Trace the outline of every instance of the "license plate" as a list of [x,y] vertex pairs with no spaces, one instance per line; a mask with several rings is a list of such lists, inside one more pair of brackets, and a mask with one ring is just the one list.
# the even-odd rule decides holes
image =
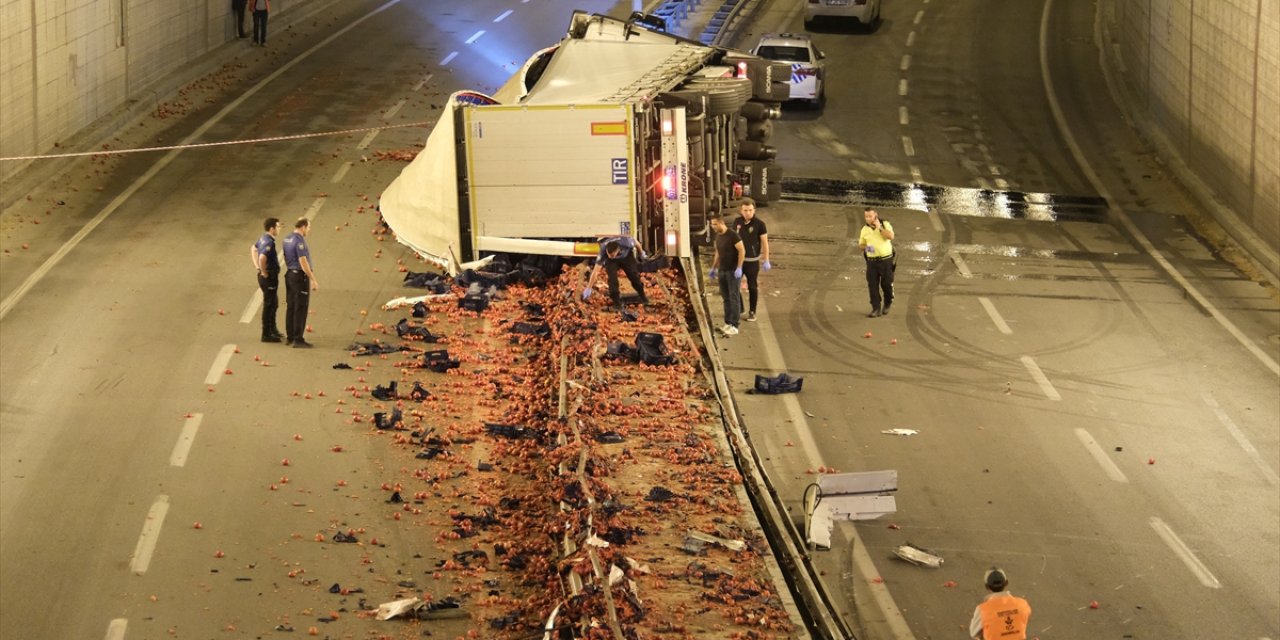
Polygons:
[[849,0],[826,0],[825,4],[828,6],[846,6],[849,4]]

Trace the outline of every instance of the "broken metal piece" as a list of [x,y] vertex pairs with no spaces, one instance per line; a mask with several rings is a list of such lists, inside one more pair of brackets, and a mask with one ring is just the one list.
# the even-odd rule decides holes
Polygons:
[[694,530],[689,530],[686,536],[700,541],[721,546],[732,551],[739,552],[746,549],[746,542],[742,540],[731,540]]
[[882,434],[904,436],[911,436],[920,433],[916,430],[907,428],[895,428],[880,431]]
[[376,620],[387,620],[415,612],[424,605],[418,597],[403,599],[390,602],[379,605]]
[[908,542],[907,544],[898,546],[894,550],[894,556],[918,566],[925,566],[933,568],[940,568],[944,561],[942,558],[920,547],[914,545]]

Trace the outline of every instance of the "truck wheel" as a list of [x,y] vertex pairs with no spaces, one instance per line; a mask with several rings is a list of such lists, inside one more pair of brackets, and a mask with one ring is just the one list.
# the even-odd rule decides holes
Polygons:
[[746,139],[761,142],[767,142],[773,133],[774,123],[770,120],[764,120],[762,121],[753,121],[749,122],[746,128]]
[[741,143],[738,150],[738,157],[745,160],[773,160],[776,156],[776,148],[762,142],[752,140],[748,140]]

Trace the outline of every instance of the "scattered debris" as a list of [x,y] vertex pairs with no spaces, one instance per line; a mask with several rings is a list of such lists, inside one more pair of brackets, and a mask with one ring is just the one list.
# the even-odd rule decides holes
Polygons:
[[747,393],[771,394],[797,393],[802,390],[804,377],[794,378],[786,373],[782,373],[773,377],[756,374],[754,388]]
[[894,556],[918,566],[925,566],[933,568],[940,568],[944,561],[942,558],[925,549],[909,543],[899,546],[894,549]]
[[919,431],[914,429],[904,428],[894,428],[892,429],[882,430],[881,433],[886,435],[909,436],[917,435]]

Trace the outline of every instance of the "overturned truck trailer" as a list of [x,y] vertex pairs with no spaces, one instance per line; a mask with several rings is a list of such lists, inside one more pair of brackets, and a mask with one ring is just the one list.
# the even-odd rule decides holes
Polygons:
[[763,205],[777,198],[781,177],[768,139],[781,102],[788,97],[787,65],[671,35],[654,27],[661,22],[637,13],[627,20],[577,12],[573,13],[567,34],[558,44],[536,53],[492,96],[466,91],[453,94],[422,151],[382,193],[380,212],[399,240],[451,275],[496,253],[571,257],[593,255],[602,236],[628,235],[669,256],[689,257],[692,243],[707,233],[707,219],[723,210],[735,197],[750,195]]

